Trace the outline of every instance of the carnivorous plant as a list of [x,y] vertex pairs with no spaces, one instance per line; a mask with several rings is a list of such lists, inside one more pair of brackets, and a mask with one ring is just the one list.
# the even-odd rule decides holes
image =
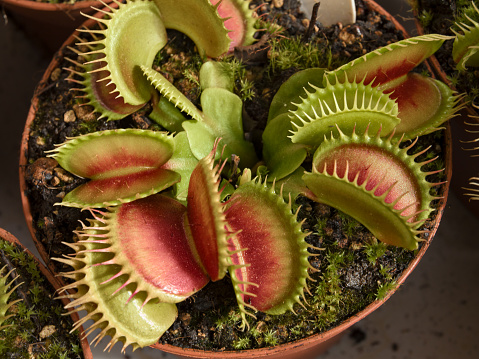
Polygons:
[[[84,61],[70,60],[82,69],[71,74],[87,104],[106,120],[120,119],[147,105],[151,106],[150,115],[165,131],[129,129],[101,131],[69,139],[49,153],[65,170],[90,180],[67,194],[60,204],[89,210],[93,218],[77,232],[78,241],[69,245],[77,252],[74,256],[56,259],[72,266],[74,270],[63,275],[74,280],[62,290],[73,300],[69,306],[89,313],[76,326],[91,319],[95,322],[89,330],[101,329],[95,340],[111,335],[108,348],[119,341],[134,348],[154,344],[173,323],[177,315],[176,305],[200,290],[210,281],[220,281],[229,273],[240,310],[243,329],[248,326],[247,316],[259,311],[273,315],[294,311],[296,304],[304,306],[313,267],[308,259],[318,255],[315,247],[308,243],[296,210],[292,210],[294,200],[300,194],[337,208],[362,222],[381,242],[413,250],[418,247],[420,228],[432,210],[430,189],[438,184],[426,181],[426,176],[437,172],[423,172],[422,167],[433,160],[415,161],[428,150],[414,151],[415,140],[406,145],[403,141],[435,131],[456,112],[459,97],[442,83],[410,71],[441,46],[446,37],[438,35],[422,36],[401,41],[373,51],[336,69],[308,69],[291,76],[277,92],[270,107],[268,121],[262,137],[262,153],[246,138],[243,126],[243,101],[234,91],[234,81],[222,63],[213,58],[227,57],[236,46],[252,45],[255,24],[248,0],[129,1],[103,11],[98,28],[82,30],[91,40],[80,40],[76,52]],[[152,67],[153,58],[168,42],[167,29],[181,30],[192,39],[202,60],[199,76],[200,102],[196,104]]]
[[15,280],[9,280],[10,275],[14,272],[14,268],[8,272],[6,272],[6,266],[0,269],[0,331],[6,327],[4,324],[2,327],[2,323],[9,318],[15,314],[6,314],[9,309],[16,303],[21,299],[14,301],[9,301],[10,296],[19,284],[18,284],[12,288],[11,287]]

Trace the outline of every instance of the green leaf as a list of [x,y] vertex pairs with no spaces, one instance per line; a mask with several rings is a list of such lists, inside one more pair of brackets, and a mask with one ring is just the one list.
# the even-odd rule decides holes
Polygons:
[[228,69],[227,64],[219,62],[211,61],[206,61],[201,67],[199,77],[202,90],[209,88],[222,88],[229,91],[229,92],[233,92],[234,85],[232,73]]
[[[472,24],[460,23],[455,24],[462,30],[462,34],[453,30],[456,36],[453,46],[452,55],[453,59],[457,64],[457,69],[465,71],[467,66],[479,67],[479,23],[475,21],[469,16],[465,15],[466,19]],[[471,5],[476,13],[479,13],[479,10],[474,1],[470,1]]]
[[187,193],[191,174],[198,163],[198,159],[194,155],[190,148],[190,147],[186,132],[184,131],[177,134],[174,138],[175,151],[172,156],[162,168],[168,169],[180,174],[182,180],[174,185],[174,193],[177,199],[181,201],[185,201],[187,197]]
[[278,180],[283,178],[294,172],[299,167],[300,167],[306,158],[308,152],[309,146],[299,143],[293,143],[289,137],[293,129],[292,120],[288,113],[283,113],[272,120],[268,123],[263,134],[263,158],[269,171],[268,176],[268,181]]
[[0,268],[0,333],[7,325],[2,326],[2,323],[14,315],[13,313],[8,315],[6,314],[9,309],[16,303],[20,302],[22,300],[20,299],[12,301],[8,301],[11,295],[21,283],[16,285],[12,287],[12,285],[17,277],[15,279],[8,282],[7,281],[9,277],[14,271],[14,269],[4,274],[4,270],[5,271],[7,267],[6,265],[2,268]]
[[[95,71],[104,71],[107,75],[100,81],[110,82],[115,85],[114,93],[124,99],[125,103],[136,106],[145,104],[151,98],[152,88],[142,73],[141,66],[151,66],[158,51],[167,44],[167,35],[160,13],[154,3],[149,1],[129,1],[125,4],[118,3],[118,9],[107,6],[110,12],[101,10],[111,19],[103,18],[99,19],[86,15],[107,26],[105,30],[83,30],[94,34],[94,40],[87,44],[95,46],[99,45],[104,47],[95,51],[95,53],[106,55],[92,61],[104,64],[104,67]],[[100,39],[96,34],[104,35]]]
[[198,159],[206,157],[214,146],[216,138],[221,138],[226,145],[224,152],[226,156],[236,155],[240,157],[242,167],[253,167],[258,160],[252,143],[247,141],[244,137],[242,118],[242,101],[238,96],[222,88],[206,88],[201,95],[201,103],[204,115],[204,120],[200,122],[187,121],[183,123],[183,127],[187,133],[190,145],[192,151]]
[[400,80],[393,83],[389,83],[384,86],[378,86],[386,93],[390,94],[391,98],[396,100],[398,105],[400,122],[395,129],[395,137],[400,139],[403,134],[405,139],[412,139],[416,137],[430,133],[436,130],[445,122],[455,116],[455,113],[460,110],[463,106],[456,106],[461,97],[456,95],[448,86],[440,81],[415,73],[409,73]]
[[153,0],[158,8],[166,28],[177,30],[185,34],[193,40],[199,51],[201,56],[216,57],[228,52],[231,40],[228,36],[228,31],[224,24],[224,20],[219,15],[217,11],[217,7],[211,4],[210,0]]
[[270,106],[268,117],[268,122],[279,115],[296,109],[297,106],[293,103],[300,103],[302,98],[306,96],[308,92],[315,91],[311,84],[317,87],[323,87],[325,70],[321,68],[312,68],[310,69],[303,70],[294,74],[287,80],[283,83],[275,95]]
[[[176,107],[183,112],[190,116],[194,119],[201,121],[203,120],[203,115],[201,111],[181,92],[174,86],[162,75],[158,72],[147,66],[142,66],[141,68],[144,74],[150,82],[161,94],[164,97]],[[178,123],[174,122],[175,127],[178,127]],[[181,121],[181,117],[179,120]]]
[[119,341],[123,342],[122,352],[130,345],[135,349],[155,344],[162,335],[173,323],[177,316],[176,304],[160,303],[156,300],[151,300],[145,303],[146,296],[144,292],[133,296],[135,285],[129,285],[118,291],[125,283],[127,279],[124,275],[112,281],[111,276],[117,273],[119,267],[115,265],[97,265],[111,259],[111,255],[107,253],[95,252],[103,249],[104,245],[93,240],[89,243],[85,243],[85,251],[68,262],[78,271],[75,275],[76,282],[66,287],[79,289],[70,297],[76,299],[68,304],[65,308],[74,308],[80,305],[79,310],[86,309],[88,314],[77,322],[75,328],[92,318],[93,322],[89,329],[89,333],[98,327],[101,331],[93,342],[99,342],[108,334],[111,338],[106,348],[107,349],[115,345]]
[[186,118],[176,106],[163,96],[161,96],[158,100],[153,102],[152,106],[153,110],[148,116],[150,118],[167,130],[171,132],[179,132],[183,131],[182,123],[187,120]]
[[316,148],[322,142],[325,137],[331,133],[338,134],[337,125],[347,134],[351,134],[355,131],[363,134],[368,128],[373,134],[381,130],[383,135],[389,134],[400,121],[398,117],[398,106],[396,102],[377,88],[359,81],[359,83],[347,81],[343,83],[337,82],[334,85],[328,82],[324,88],[312,86],[315,91],[308,94],[291,114],[296,117],[294,128],[290,137],[293,143],[301,143]]

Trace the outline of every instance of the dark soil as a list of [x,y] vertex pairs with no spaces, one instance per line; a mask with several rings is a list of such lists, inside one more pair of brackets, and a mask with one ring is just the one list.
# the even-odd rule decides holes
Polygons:
[[0,269],[6,265],[7,269],[1,275],[6,275],[11,269],[15,269],[7,281],[9,282],[18,276],[11,288],[23,282],[11,295],[8,302],[10,303],[18,299],[23,300],[13,305],[7,313],[16,315],[2,324],[10,326],[0,331],[0,357],[6,359],[21,359],[41,357],[47,359],[78,359],[83,358],[78,332],[69,333],[73,325],[71,317],[65,314],[62,303],[54,298],[57,294],[54,289],[38,268],[32,257],[25,253],[22,248],[11,244],[0,238]]
[[[245,333],[238,330],[239,319],[235,297],[228,279],[212,283],[189,299],[178,304],[179,318],[159,342],[182,347],[218,350],[242,349],[280,344],[329,329],[359,311],[376,299],[381,286],[395,281],[414,257],[416,253],[388,246],[384,254],[371,262],[364,247],[374,245],[374,239],[364,227],[336,210],[300,197],[295,205],[302,205],[299,217],[306,219],[303,230],[312,232],[307,239],[313,246],[325,248],[318,257],[310,257],[311,263],[320,271],[311,275],[318,281],[310,284],[311,292],[316,296],[307,298],[312,306],[306,308],[296,307],[297,315],[290,313],[279,316],[270,316],[259,312],[256,320],[250,320],[251,330]],[[116,128],[143,128],[158,129],[158,125],[147,119],[148,107],[136,114],[120,121],[108,122],[100,121],[90,115],[87,108],[78,106],[69,82],[64,80],[71,74],[62,68],[76,68],[71,63],[63,60],[64,56],[76,59],[77,55],[65,48],[58,56],[60,65],[47,82],[40,85],[37,92],[40,98],[35,120],[31,128],[27,154],[27,194],[32,208],[33,224],[37,239],[45,248],[50,257],[60,257],[70,250],[60,242],[75,240],[72,232],[87,215],[78,210],[54,205],[70,190],[84,181],[62,170],[55,161],[45,158],[45,152],[70,137],[93,131]],[[343,63],[372,50],[404,38],[386,18],[364,8],[361,0],[357,0],[358,8],[358,20],[356,24],[344,27],[339,25],[324,28],[319,24],[309,40],[319,47],[331,49],[334,64]],[[267,56],[246,65],[247,70],[254,78],[254,92],[261,95],[245,102],[245,110],[253,140],[258,140],[265,125],[269,104],[280,85],[300,68],[294,67],[273,72],[263,72],[269,61]],[[254,0],[255,5],[263,5],[257,12],[289,29],[282,36],[303,36],[306,31],[307,20],[298,11],[298,1],[285,0],[282,9],[272,8],[269,2]],[[443,158],[443,137],[440,133],[422,137],[420,146],[434,145],[432,151]],[[171,46],[185,46],[189,40],[177,32],[170,32]],[[329,275],[340,280],[334,287],[324,285]],[[60,263],[54,262],[55,272],[70,271]],[[186,88],[179,84],[180,79],[171,71],[171,81],[180,88]],[[65,122],[65,114],[70,111],[74,113],[72,122]],[[431,229],[435,223],[432,217],[422,229]],[[183,48],[185,58],[195,58],[190,50]],[[438,194],[442,193],[444,187],[439,187]],[[194,94],[189,93],[190,98],[194,101]],[[337,264],[337,271],[330,270]],[[387,268],[387,275],[380,268]],[[162,71],[169,72],[164,66]],[[169,62],[165,60],[159,66]]]

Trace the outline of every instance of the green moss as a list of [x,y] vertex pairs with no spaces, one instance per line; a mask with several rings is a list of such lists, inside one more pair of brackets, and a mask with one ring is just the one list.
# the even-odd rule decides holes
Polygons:
[[327,224],[327,218],[324,218],[320,217],[317,219],[317,223],[314,227],[314,231],[320,236],[324,236],[326,234],[325,231]]
[[269,346],[273,346],[277,345],[278,341],[276,331],[272,330],[268,330],[264,335],[264,342]]
[[[0,267],[6,265],[15,268],[15,272],[19,277],[17,284],[23,282],[11,295],[10,302],[22,299],[22,301],[14,304],[9,311],[13,316],[7,319],[4,324],[9,325],[0,331],[0,358],[21,358],[29,359],[33,357],[40,359],[58,359],[63,358],[74,359],[83,357],[79,339],[78,332],[68,333],[73,324],[70,317],[65,315],[61,302],[54,300],[55,290],[43,276],[32,257],[16,246],[0,238]],[[40,333],[47,327],[54,328],[53,333],[42,337]]]
[[418,19],[421,24],[425,27],[429,26],[431,22],[433,19],[434,15],[433,13],[429,11],[424,10],[418,15]]
[[397,283],[394,281],[387,282],[382,284],[380,284],[376,294],[376,298],[377,300],[381,300],[385,298],[388,294],[389,293],[397,287]]
[[83,121],[79,124],[78,128],[78,132],[74,135],[78,136],[81,135],[86,134],[97,131],[98,127],[99,127],[100,123],[99,121]]
[[255,86],[253,81],[250,79],[254,76],[246,70],[246,66],[243,62],[235,58],[236,57],[227,56],[221,59],[221,63],[223,64],[225,71],[233,80],[234,86],[234,93],[238,95],[243,101],[252,100],[256,95],[254,90]]
[[250,348],[250,339],[247,337],[241,337],[233,342],[233,347],[238,350]]
[[[479,13],[475,10],[471,0],[456,0],[456,16],[455,23],[463,23],[470,24],[470,19],[476,22],[479,22]],[[453,26],[455,30],[460,31],[460,30],[457,26]]]
[[382,242],[374,241],[374,242],[369,244],[369,243],[364,246],[364,251],[367,257],[368,261],[372,264],[376,264],[377,260],[385,254],[388,246]]
[[300,38],[284,38],[282,39],[276,38],[271,39],[270,60],[269,68],[271,73],[279,72],[290,68],[305,69],[315,67],[331,69],[333,60],[330,49],[326,46],[321,46],[317,43],[306,43]]

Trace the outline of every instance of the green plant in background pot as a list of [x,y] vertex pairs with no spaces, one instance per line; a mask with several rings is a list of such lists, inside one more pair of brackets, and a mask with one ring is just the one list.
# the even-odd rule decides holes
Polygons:
[[[91,358],[91,353],[85,340],[81,343],[79,331],[70,331],[73,322],[72,318],[65,313],[61,303],[54,300],[55,290],[53,283],[57,280],[9,233],[0,228],[0,356],[4,358],[56,358]],[[85,345],[86,352],[82,352]]]
[[[461,31],[452,30],[456,34],[452,54],[454,60],[457,64],[457,69],[463,72],[467,72],[477,80],[477,76],[473,69],[479,67],[479,56],[477,52],[479,47],[479,9],[475,2],[471,1],[460,5],[458,10],[461,18],[457,20],[456,25]],[[466,190],[473,192],[464,194],[474,200],[478,198],[476,186],[477,176],[470,179],[469,185],[474,187]],[[474,87],[469,87],[467,94],[472,94],[473,98],[470,100],[473,108],[477,109],[478,105],[475,96],[477,95],[478,89]],[[477,127],[477,115],[468,115],[471,120],[469,132],[476,133],[475,126]],[[477,142],[477,138],[467,142],[472,143]],[[468,72],[468,67],[472,68]],[[478,148],[472,148],[473,151]]]
[[[71,138],[48,153],[65,171],[89,180],[65,193],[59,205],[87,210],[91,214],[70,245],[74,253],[55,259],[74,268],[62,274],[71,281],[63,289],[65,298],[74,300],[66,306],[89,312],[77,325],[94,320],[88,332],[101,328],[94,341],[111,336],[107,349],[117,342],[136,348],[155,344],[176,321],[179,306],[194,295],[218,296],[215,285],[231,286],[237,309],[230,304],[217,310],[216,331],[228,326],[233,333],[227,350],[277,345],[279,329],[301,337],[337,322],[335,309],[339,302],[359,302],[353,293],[340,290],[338,271],[344,263],[354,261],[354,253],[322,240],[320,218],[303,207],[336,208],[353,233],[359,227],[371,237],[366,243],[367,261],[381,273],[382,284],[370,301],[383,297],[394,285],[394,278],[378,259],[388,250],[406,256],[420,246],[441,185],[442,164],[421,140],[436,135],[443,124],[456,114],[459,97],[441,82],[411,71],[437,50],[448,37],[437,35],[419,36],[387,45],[336,68],[311,67],[293,73],[272,97],[259,145],[246,139],[244,105],[246,96],[245,81],[238,91],[238,62],[230,54],[239,48],[255,47],[255,26],[269,29],[267,37],[274,37],[279,28],[255,19],[249,1],[143,1],[137,0],[105,9],[97,25],[81,31],[86,35],[79,40],[70,81],[76,83],[83,99],[103,120],[118,121],[139,111],[157,123],[155,130],[126,128],[95,131]],[[176,86],[165,78],[153,64],[170,40],[167,29],[180,29],[193,41],[197,51],[197,69],[182,74],[195,79],[195,89]]]
[[[477,142],[475,135],[478,124],[477,119],[477,111],[479,90],[477,86],[478,76],[476,69],[479,65],[477,51],[479,43],[479,2],[470,0],[463,0],[451,1],[449,5],[444,4],[437,6],[426,0],[411,1],[413,7],[418,15],[418,20],[427,32],[439,32],[449,35],[454,35],[454,39],[448,41],[445,47],[441,50],[435,63],[440,77],[452,87],[465,94],[464,100],[467,106],[468,118],[464,126],[459,129],[466,133],[460,134],[463,143],[470,145]],[[466,179],[459,176],[460,186],[463,186],[468,178],[471,189],[465,189],[473,192],[465,193],[469,199],[475,199],[475,185],[476,177],[469,178],[477,175],[477,161],[465,161],[461,155],[459,166],[465,165],[459,169],[465,172]],[[476,150],[467,146],[466,151]],[[473,207],[477,212],[477,205]]]

